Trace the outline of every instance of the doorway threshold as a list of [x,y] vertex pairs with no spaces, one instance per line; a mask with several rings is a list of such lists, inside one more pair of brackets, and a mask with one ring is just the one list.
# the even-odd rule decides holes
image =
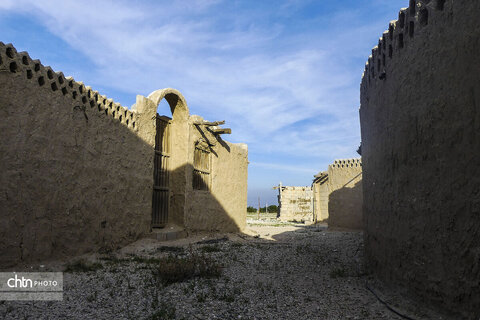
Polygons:
[[168,225],[163,228],[152,228],[152,230],[148,236],[146,237],[151,238],[161,241],[167,241],[176,240],[180,239],[185,238],[189,235],[188,234],[184,228],[176,225],[170,224],[166,224]]

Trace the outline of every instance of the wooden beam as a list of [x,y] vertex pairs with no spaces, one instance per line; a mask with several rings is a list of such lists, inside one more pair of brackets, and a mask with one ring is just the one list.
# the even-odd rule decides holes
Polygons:
[[225,124],[225,120],[221,120],[223,121],[216,121],[212,122],[204,121],[196,122],[193,124],[199,125],[212,126],[216,126]]
[[231,134],[231,129],[229,128],[218,128],[216,129],[212,129],[211,131],[215,134]]

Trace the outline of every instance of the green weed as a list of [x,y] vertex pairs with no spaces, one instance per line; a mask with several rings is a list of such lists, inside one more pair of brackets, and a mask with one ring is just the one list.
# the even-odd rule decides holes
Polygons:
[[167,285],[178,282],[182,282],[196,277],[203,278],[210,278],[219,277],[221,274],[221,267],[216,261],[207,256],[191,252],[189,256],[185,257],[169,256],[165,258],[158,259],[158,262],[152,267],[153,273],[157,280],[165,285]]
[[335,268],[330,271],[330,277],[333,278],[346,277],[347,275],[346,270],[343,268]]
[[103,268],[103,265],[100,263],[91,263],[84,261],[80,260],[67,265],[64,271],[67,272],[91,272],[96,271]]

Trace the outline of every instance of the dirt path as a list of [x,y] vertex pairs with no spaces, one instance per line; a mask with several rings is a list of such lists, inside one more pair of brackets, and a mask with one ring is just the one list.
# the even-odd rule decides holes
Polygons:
[[[187,239],[161,243],[151,240],[143,240],[109,256],[97,257],[95,261],[77,264],[77,271],[65,273],[64,302],[0,302],[0,318],[19,319],[184,319],[401,319],[383,306],[365,287],[367,279],[362,269],[362,234],[358,232],[328,232],[325,226],[313,227],[291,225],[279,227],[254,225],[249,227],[248,235],[197,235]],[[167,261],[186,261],[193,256],[205,262],[207,266],[221,266],[221,274],[218,278],[199,275],[184,281],[166,285],[155,277],[159,264]],[[181,267],[186,265],[175,265],[176,270]]]

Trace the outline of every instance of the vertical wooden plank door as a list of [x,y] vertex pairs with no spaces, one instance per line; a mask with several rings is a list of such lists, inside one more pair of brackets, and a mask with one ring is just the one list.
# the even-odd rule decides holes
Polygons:
[[156,138],[155,145],[154,168],[154,185],[153,192],[152,215],[152,227],[157,228],[165,227],[168,221],[169,201],[170,188],[169,187],[169,177],[170,145],[170,126],[169,126],[171,119],[165,116],[156,115]]

